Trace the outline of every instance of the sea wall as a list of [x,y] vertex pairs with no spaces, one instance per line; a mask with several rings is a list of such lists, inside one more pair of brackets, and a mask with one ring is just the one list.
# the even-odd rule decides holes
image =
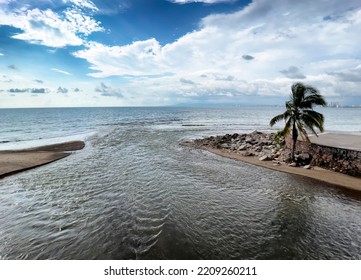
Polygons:
[[287,164],[296,167],[312,168],[312,166],[317,166],[356,177],[361,178],[361,151],[326,146],[312,143],[310,144],[304,141],[297,141],[295,157],[295,163],[291,159],[291,150],[293,142],[289,135],[284,142],[279,142],[274,138],[275,134],[271,134],[255,131],[248,134],[228,134],[220,136],[211,136],[206,138],[183,142],[183,145],[200,148],[206,147],[236,153],[246,157],[256,157],[261,161],[272,161],[276,165]]
[[[320,167],[353,176],[361,178],[361,151],[354,150],[342,148],[332,147],[311,143],[310,144],[304,141],[297,141],[296,148],[297,153],[309,153],[312,157],[311,165]],[[286,142],[286,146],[291,149],[292,145],[292,139],[289,137],[287,137]]]

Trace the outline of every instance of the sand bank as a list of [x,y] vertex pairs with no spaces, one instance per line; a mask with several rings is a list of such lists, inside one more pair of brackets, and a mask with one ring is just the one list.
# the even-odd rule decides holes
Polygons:
[[85,143],[81,141],[72,141],[70,142],[62,143],[32,148],[27,149],[23,150],[9,151],[0,151],[0,178],[7,176],[26,170],[47,164],[55,161],[61,159],[70,155],[72,151],[78,150],[84,148]]
[[197,147],[191,142],[182,142],[181,145],[194,148],[198,148],[221,156],[236,160],[242,161],[247,163],[282,172],[299,175],[322,181],[330,184],[354,190],[361,191],[361,179],[332,171],[324,169],[318,167],[314,167],[311,169],[305,169],[301,167],[291,167],[286,164],[276,165],[271,161],[260,161],[258,157],[250,156],[243,156],[238,153],[209,147],[205,146],[201,147]]

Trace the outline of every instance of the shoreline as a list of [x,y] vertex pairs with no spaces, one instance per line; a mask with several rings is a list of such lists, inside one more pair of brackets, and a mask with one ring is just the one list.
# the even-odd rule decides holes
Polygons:
[[0,179],[17,173],[39,167],[64,158],[72,154],[73,151],[79,150],[85,148],[85,143],[82,141],[70,141],[68,142],[48,145],[19,150],[8,150],[0,151]]
[[337,172],[321,168],[316,166],[311,169],[307,169],[300,167],[294,167],[284,164],[276,165],[271,161],[261,161],[258,157],[254,156],[245,156],[238,153],[232,151],[215,148],[208,146],[199,146],[195,145],[193,141],[185,141],[180,143],[181,146],[203,150],[223,157],[243,162],[257,166],[269,169],[276,171],[285,173],[298,175],[306,177],[327,183],[335,186],[357,191],[361,191],[361,179],[359,178]]

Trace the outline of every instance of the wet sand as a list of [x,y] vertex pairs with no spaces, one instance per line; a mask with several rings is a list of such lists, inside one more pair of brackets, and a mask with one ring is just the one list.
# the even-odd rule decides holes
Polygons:
[[314,167],[311,169],[305,169],[301,167],[291,167],[286,164],[276,165],[271,161],[260,161],[258,157],[250,156],[243,156],[237,153],[220,149],[217,149],[204,146],[200,148],[195,146],[192,142],[184,142],[180,144],[188,147],[202,149],[217,155],[236,160],[242,161],[247,163],[282,172],[304,176],[338,186],[354,190],[361,191],[361,179],[340,173],[324,169],[318,167]]
[[82,141],[72,141],[70,142],[62,143],[32,148],[22,150],[10,151],[0,151],[0,178],[1,178],[23,171],[44,165],[66,157],[70,155],[72,151],[83,149],[86,144]]

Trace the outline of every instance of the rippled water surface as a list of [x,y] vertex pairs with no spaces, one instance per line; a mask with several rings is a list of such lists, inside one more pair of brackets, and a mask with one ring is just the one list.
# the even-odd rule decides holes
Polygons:
[[[86,135],[86,148],[63,160],[0,180],[0,258],[5,259],[361,259],[361,195],[309,179],[270,170],[227,159],[202,151],[179,146],[179,141],[216,134],[257,130],[268,130],[267,121],[281,109],[274,108],[191,109],[173,108],[143,108],[121,109],[109,108],[105,109],[54,109],[47,111],[48,117],[44,122],[36,110],[16,113],[24,124],[19,134],[3,129],[2,137],[4,144],[34,140],[38,137],[44,138],[48,135],[57,139],[63,135],[69,136]],[[40,125],[26,131],[26,122],[30,119]]]

